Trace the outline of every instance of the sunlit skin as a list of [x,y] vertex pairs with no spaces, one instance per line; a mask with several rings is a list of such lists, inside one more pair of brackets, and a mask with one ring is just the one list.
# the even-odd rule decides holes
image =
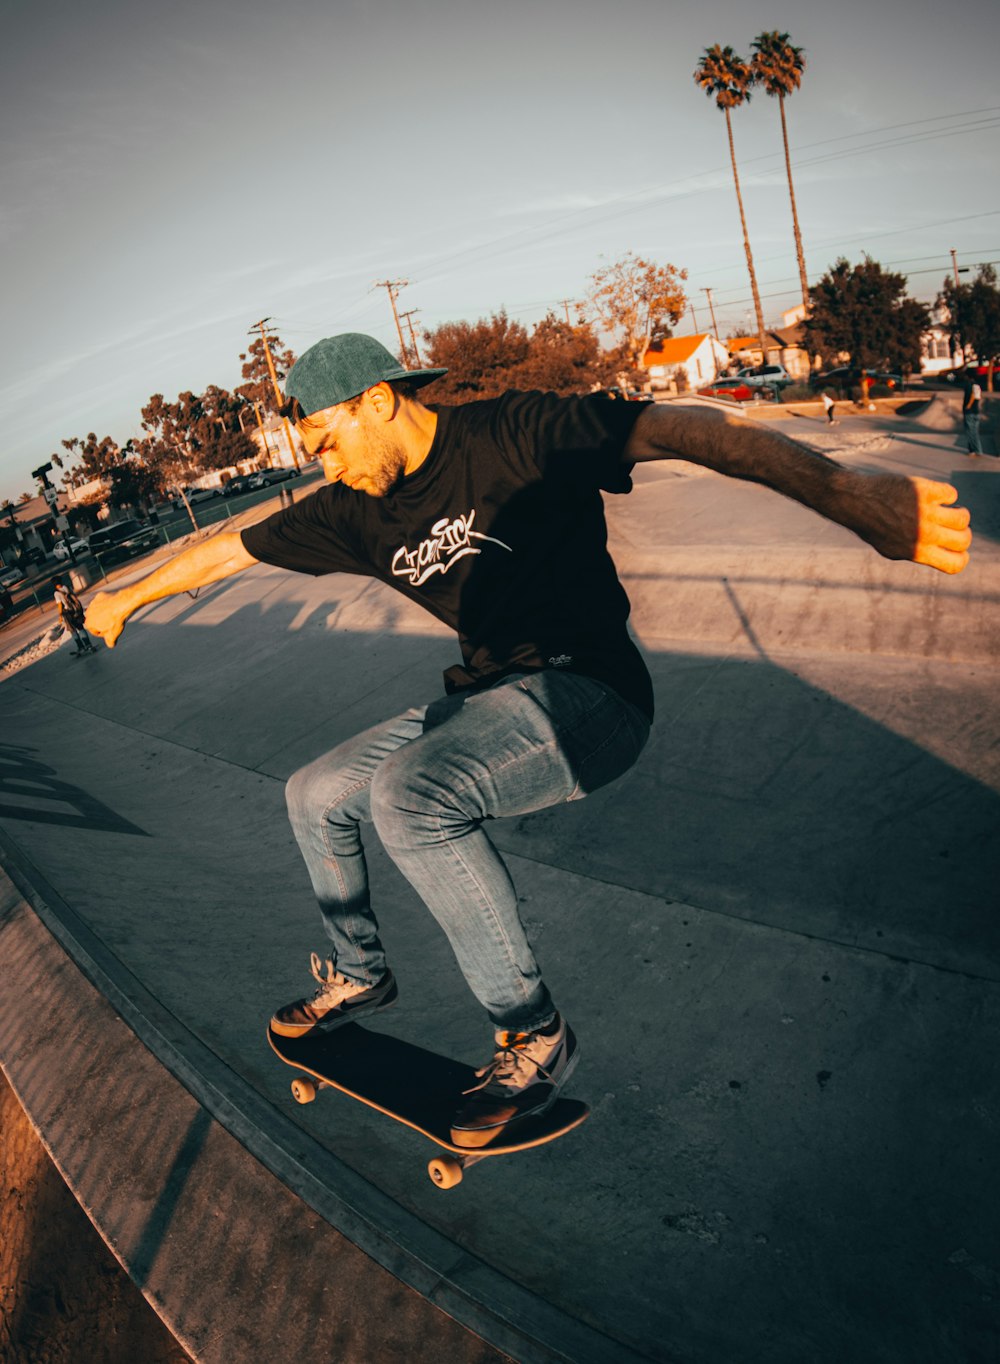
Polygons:
[[[647,408],[636,423],[622,456],[627,463],[677,458],[770,487],[853,531],[888,559],[913,561],[949,574],[958,574],[968,565],[971,536],[969,511],[957,505],[957,490],[950,484],[886,473],[872,474],[843,467],[765,426],[696,405],[668,404]],[[400,480],[420,468],[430,451],[437,425],[437,414],[413,399],[401,397],[384,382],[366,391],[353,412],[343,405],[327,408],[301,420],[297,426],[308,454],[321,458],[326,479],[374,497],[389,496]],[[236,532],[223,532],[183,552],[144,578],[116,592],[99,592],[86,613],[86,628],[113,648],[131,614],[149,603],[222,580],[257,564]]]
[[347,403],[320,410],[298,421],[297,428],[307,454],[320,457],[327,482],[341,482],[353,490],[377,497],[388,496],[401,479],[419,468],[429,453],[437,422],[436,414],[419,403],[399,398],[388,384],[382,382],[363,393],[353,411]]

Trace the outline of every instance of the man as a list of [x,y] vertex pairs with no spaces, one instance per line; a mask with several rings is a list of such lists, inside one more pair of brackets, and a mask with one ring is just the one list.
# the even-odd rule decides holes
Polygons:
[[981,407],[982,392],[976,372],[969,367],[964,372],[963,395],[963,422],[967,444],[967,452],[971,458],[983,455],[980,433]]
[[505,1126],[549,1106],[577,1060],[576,1039],[549,995],[519,917],[514,885],[483,827],[487,818],[518,815],[584,796],[628,770],[646,742],[653,711],[649,674],[627,631],[628,602],[607,551],[602,492],[626,493],[635,461],[680,457],[778,490],[857,532],[886,557],[911,559],[953,574],[968,560],[968,516],[947,484],[849,471],[758,425],[713,410],[518,393],[450,408],[425,405],[420,394],[443,370],[404,371],[379,342],[348,333],[320,341],[295,363],[286,382],[287,406],[308,452],[322,459],[327,486],[239,534],[230,532],[191,548],[138,583],[93,600],[87,624],[112,647],[133,611],[160,598],[229,577],[261,561],[307,573],[356,572],[387,582],[457,630],[463,662],[447,670],[443,697],[377,726],[315,760],[288,781],[288,809],[332,946],[325,962],[312,955],[316,993],[276,1010],[271,1026],[286,1037],[326,1030],[392,1005],[397,994],[372,911],[360,827],[367,821],[447,934],[466,979],[494,1023],[495,1052],[453,1118],[454,1141],[472,1147],[489,1143]]

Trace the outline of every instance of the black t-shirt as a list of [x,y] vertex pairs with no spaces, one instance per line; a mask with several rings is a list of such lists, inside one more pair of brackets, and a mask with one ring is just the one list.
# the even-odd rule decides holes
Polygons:
[[438,426],[427,459],[386,497],[379,498],[333,483],[241,533],[246,550],[261,562],[316,575],[337,571],[369,575],[392,586],[458,631],[464,664],[444,674],[449,688],[487,685],[508,671],[562,667],[602,680],[651,717],[653,706],[650,676],[626,629],[629,603],[606,547],[607,535],[601,491],[628,493],[632,483],[621,454],[642,408],[598,397],[560,399],[552,394],[514,392],[495,399],[435,408]]

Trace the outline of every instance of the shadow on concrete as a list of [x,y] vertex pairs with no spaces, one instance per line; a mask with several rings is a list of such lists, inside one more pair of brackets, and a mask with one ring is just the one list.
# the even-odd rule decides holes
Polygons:
[[[582,801],[492,827],[512,863],[526,918],[554,992],[580,1032],[585,1060],[574,1088],[595,1110],[577,1138],[467,1181],[453,1198],[422,1182],[411,1136],[336,1098],[297,1111],[262,1041],[262,1021],[273,1004],[302,991],[302,959],[316,927],[305,876],[284,820],[281,781],[292,769],[368,724],[440,693],[440,668],[455,660],[454,643],[415,628],[405,605],[337,579],[308,595],[266,579],[252,591],[235,584],[147,613],[85,676],[51,656],[0,688],[0,712],[60,783],[82,786],[156,838],[130,841],[92,823],[61,831],[58,848],[28,819],[10,830],[92,928],[186,1026],[312,1137],[454,1243],[649,1358],[802,1360],[983,1358],[991,1317],[981,1293],[1000,1278],[990,1247],[995,1130],[991,1097],[998,1037],[996,896],[1000,805],[986,766],[996,711],[985,670],[846,654],[819,658],[769,653],[737,588],[726,587],[744,637],[727,657],[686,649],[648,651],[659,711],[649,749],[623,781]],[[373,877],[404,1002],[384,1027],[479,1063],[482,1033],[446,947],[414,896],[372,848]],[[137,1231],[144,1264],[151,1261],[188,1167],[171,1156],[157,1216]]]

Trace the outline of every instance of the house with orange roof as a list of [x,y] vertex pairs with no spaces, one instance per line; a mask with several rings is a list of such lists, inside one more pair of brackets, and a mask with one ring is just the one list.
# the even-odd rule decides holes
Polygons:
[[651,386],[655,389],[676,388],[693,390],[711,383],[729,363],[730,357],[726,347],[710,333],[698,334],[666,338],[653,344],[646,351],[642,362],[650,377]]
[[757,334],[729,338],[726,343],[731,364],[739,366],[755,366],[765,363],[783,365],[792,378],[803,382],[808,379],[812,366],[800,321],[783,328],[765,331],[764,340],[767,353],[765,361],[762,352],[760,338]]

